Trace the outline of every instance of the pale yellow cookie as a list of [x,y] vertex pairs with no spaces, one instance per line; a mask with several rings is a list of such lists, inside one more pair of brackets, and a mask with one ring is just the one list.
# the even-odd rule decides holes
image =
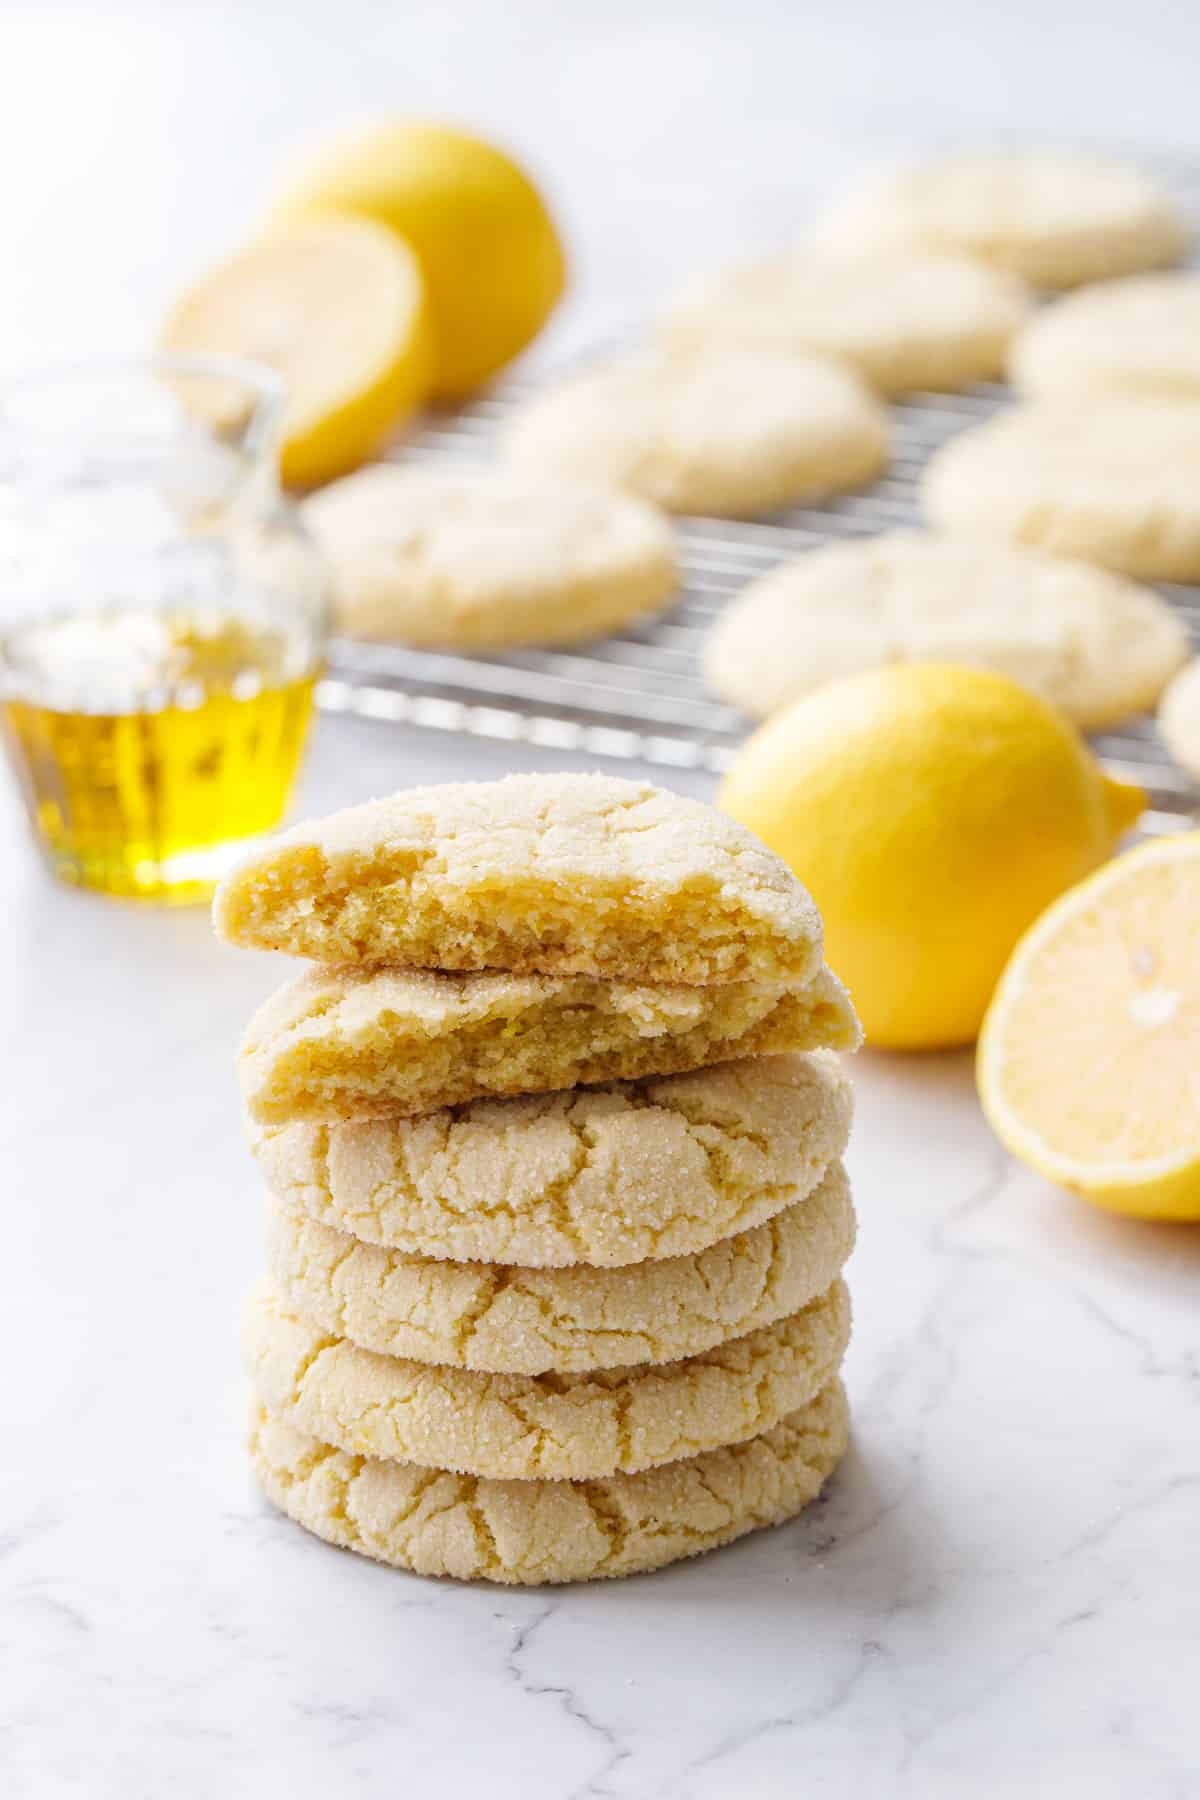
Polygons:
[[840,1281],[798,1313],[690,1359],[660,1365],[535,1376],[492,1374],[379,1355],[312,1326],[286,1307],[270,1284],[262,1283],[249,1298],[243,1318],[243,1358],[256,1393],[272,1413],[304,1432],[349,1452],[502,1479],[588,1479],[641,1470],[751,1438],[813,1399],[837,1372],[849,1338],[850,1312],[846,1286]]
[[887,461],[888,429],[886,413],[853,371],[823,358],[736,346],[676,344],[629,354],[564,380],[522,405],[502,431],[501,452],[510,466],[569,474],[626,488],[676,513],[752,517],[855,488],[879,475]]
[[1200,782],[1200,657],[1186,665],[1170,684],[1159,707],[1158,722],[1160,732],[1170,754],[1183,770]]
[[1009,343],[1033,309],[1033,295],[1017,277],[964,257],[903,252],[835,259],[797,251],[765,262],[727,270],[697,282],[668,316],[664,328],[671,341],[707,344],[736,343],[774,351],[826,353],[846,361],[877,390],[889,395],[920,389],[951,390],[1001,376]]
[[832,210],[814,234],[819,247],[843,253],[888,249],[961,252],[1017,274],[1040,288],[1069,288],[1088,281],[1164,266],[1179,260],[1187,247],[1187,230],[1169,198],[1157,184],[1134,168],[1086,157],[1032,150],[1015,153],[958,154],[876,178]]
[[1105,393],[1016,406],[950,440],[927,464],[922,483],[923,506],[931,523],[946,530],[1029,543],[1147,580],[1200,581],[1200,400],[1189,402]]
[[1095,286],[1042,309],[1017,337],[1009,358],[1011,378],[1028,394],[1039,396],[1113,388],[1200,401],[1200,274],[1168,273],[1136,276]]
[[616,1268],[531,1268],[419,1258],[357,1241],[327,1226],[271,1205],[267,1213],[267,1260],[273,1284],[287,1306],[322,1329],[381,1354],[496,1373],[539,1375],[679,1360],[761,1328],[797,1311],[831,1286],[854,1247],[854,1214],[844,1170],[834,1164],[812,1194],[765,1223],[694,1254]]
[[330,1543],[419,1574],[527,1585],[616,1577],[657,1569],[792,1517],[816,1497],[846,1450],[849,1422],[844,1391],[836,1380],[811,1402],[756,1439],[633,1475],[586,1482],[497,1481],[353,1455],[305,1435],[257,1406],[251,1423],[250,1452],[255,1473],[269,1499],[295,1521]]
[[952,663],[1002,672],[1052,702],[1086,730],[1112,725],[1153,706],[1165,683],[1187,655],[1188,635],[1179,614],[1157,595],[1108,570],[1021,546],[899,532],[815,549],[755,580],[721,616],[704,645],[704,672],[711,689],[760,718],[830,680],[859,670],[906,662]]
[[478,650],[512,645],[568,643],[606,633],[665,603],[676,585],[676,568],[671,530],[658,512],[629,494],[552,475],[528,477],[487,467],[448,470],[377,464],[328,487],[304,504],[304,518],[326,557],[331,573],[337,628],[351,637]]
[[609,1267],[688,1255],[756,1226],[810,1195],[847,1143],[852,1117],[852,1088],[836,1056],[819,1052],[748,1059],[662,1079],[475,1103],[411,1119],[390,1118],[349,1124],[251,1127],[252,1149],[266,1182],[286,1209],[367,1242],[421,1257],[553,1268],[586,1265]]
[[638,985],[583,976],[460,975],[392,972],[313,972],[284,985],[257,1011],[242,1042],[237,1068],[248,1113],[260,1125],[410,1116],[488,1096],[523,1095],[593,1083],[680,1072],[755,1054],[819,1048],[856,1049],[861,1035],[847,994],[824,968],[810,984],[784,988],[754,983],[728,983],[712,988]]
[[821,921],[811,899],[783,862],[749,832],[708,805],[644,783],[607,776],[563,773],[411,789],[296,827],[246,859],[219,887],[214,906],[215,929],[226,940],[249,948],[282,950],[327,964],[594,975],[648,982],[799,981],[813,975],[821,962]]

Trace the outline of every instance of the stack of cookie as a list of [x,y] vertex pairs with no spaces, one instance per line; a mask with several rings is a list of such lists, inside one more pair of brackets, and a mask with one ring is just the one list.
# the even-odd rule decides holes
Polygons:
[[330,1541],[423,1573],[523,1583],[611,1576],[662,1565],[792,1515],[817,1493],[846,1445],[846,1407],[837,1375],[850,1328],[841,1268],[853,1244],[853,1212],[840,1159],[850,1126],[850,1089],[832,1050],[856,1047],[859,1030],[846,994],[822,963],[820,920],[806,892],[751,835],[703,805],[631,781],[562,775],[409,791],[288,834],[237,871],[217,894],[216,927],[230,942],[303,955],[319,965],[269,999],[250,1026],[239,1060],[255,1155],[269,1187],[268,1276],[247,1305],[244,1348],[257,1399],[251,1454],[266,1492],[286,1513]]

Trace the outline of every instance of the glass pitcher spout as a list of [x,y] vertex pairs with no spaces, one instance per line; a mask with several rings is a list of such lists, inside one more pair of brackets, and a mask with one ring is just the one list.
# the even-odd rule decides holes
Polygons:
[[53,870],[67,880],[111,893],[170,900],[202,899],[248,841],[279,824],[299,765],[327,628],[326,581],[319,555],[278,486],[276,460],[285,393],[274,373],[242,359],[200,355],[164,355],[61,367],[0,392],[0,717],[37,840]]
[[142,356],[63,363],[9,383],[0,394],[0,436],[13,444],[71,455],[107,447],[116,455],[123,444],[131,453],[167,447],[174,439],[205,434],[253,463],[276,452],[286,398],[284,384],[272,369],[245,357],[191,353],[164,353]]
[[277,457],[287,393],[273,370],[247,359],[217,355],[164,354],[91,363],[64,364],[12,383],[0,395],[0,483],[48,486],[107,486],[118,482],[155,481],[200,505],[230,500],[244,492],[262,503],[277,492]]

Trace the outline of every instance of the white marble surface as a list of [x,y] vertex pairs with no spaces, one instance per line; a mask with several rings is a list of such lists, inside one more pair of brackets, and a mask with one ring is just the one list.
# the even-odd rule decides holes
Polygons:
[[[1200,1234],[1109,1221],[1010,1166],[980,1121],[967,1058],[858,1059],[859,1116],[850,1160],[863,1225],[851,1272],[858,1321],[849,1366],[856,1444],[825,1501],[795,1525],[658,1576],[588,1590],[523,1593],[420,1582],[326,1549],[271,1513],[252,1491],[243,1462],[234,1311],[258,1260],[257,1187],[240,1141],[229,1053],[242,1021],[279,971],[216,946],[202,916],[126,909],[51,888],[31,860],[7,793],[0,794],[0,1190],[6,1196],[0,1274],[0,1792],[34,1800],[325,1800],[413,1794],[510,1800],[752,1800],[810,1794],[908,1800],[1043,1794],[1105,1800],[1185,1800],[1200,1793],[1195,1663],[1200,1624],[1200,1386],[1196,1349]],[[1043,6],[935,5],[560,5],[57,5],[0,5],[0,155],[6,172],[0,363],[137,341],[164,292],[243,222],[276,147],[332,117],[387,106],[459,112],[502,130],[546,164],[575,232],[582,293],[559,335],[642,305],[682,263],[777,235],[824,181],[897,137],[1021,125],[1182,144],[1195,135],[1196,17],[1176,4]],[[304,796],[313,811],[410,780],[497,771],[519,760],[504,749],[339,722],[322,726]]]
[[[1195,1712],[1200,1388],[1195,1350],[1200,1236],[1106,1220],[1010,1166],[979,1119],[967,1058],[858,1059],[859,1112],[850,1160],[862,1225],[851,1273],[857,1323],[849,1365],[856,1443],[826,1500],[794,1525],[661,1575],[593,1589],[518,1593],[423,1582],[327,1549],[269,1511],[246,1479],[233,1315],[258,1258],[258,1194],[238,1129],[229,1051],[241,1021],[279,974],[273,959],[240,956],[213,943],[202,916],[128,910],[47,887],[12,830],[2,840],[8,882],[0,955],[6,1021],[0,1156],[7,1222],[0,1268],[5,1414],[0,1550],[0,1764],[12,1794],[134,1800],[431,1793],[519,1800],[668,1795],[700,1800],[816,1793],[925,1797],[1085,1793],[1099,1800],[1174,1800],[1198,1792]],[[479,765],[446,741],[326,726],[306,798],[316,808],[402,779]]]

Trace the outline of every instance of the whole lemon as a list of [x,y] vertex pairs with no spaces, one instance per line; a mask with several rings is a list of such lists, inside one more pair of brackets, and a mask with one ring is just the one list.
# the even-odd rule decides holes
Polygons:
[[277,228],[315,213],[346,211],[364,214],[401,234],[418,256],[427,286],[435,333],[435,396],[444,399],[460,399],[495,373],[531,341],[559,299],[565,282],[565,259],[558,233],[542,198],[524,171],[500,149],[464,131],[437,123],[407,122],[369,127],[316,150],[286,182],[271,222]]
[[887,667],[831,682],[776,715],[747,742],[721,787],[719,804],[786,860],[813,894],[825,918],[827,960],[850,989],[869,1042],[896,1049],[930,1049],[970,1043],[976,1037],[994,987],[1019,936],[1054,898],[1101,863],[1145,805],[1141,791],[1106,778],[1071,725],[1057,711],[1004,676],[956,667],[923,665]]

